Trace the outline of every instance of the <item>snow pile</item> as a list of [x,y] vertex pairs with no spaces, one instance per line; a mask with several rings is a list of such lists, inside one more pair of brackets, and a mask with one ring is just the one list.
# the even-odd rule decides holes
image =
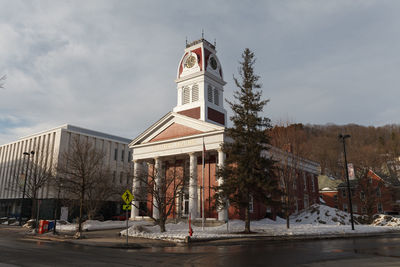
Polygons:
[[379,226],[384,226],[399,227],[400,225],[400,218],[393,217],[389,215],[385,215],[379,214],[381,215],[376,215],[374,216],[374,220],[372,223],[372,225]]
[[[236,237],[259,236],[279,237],[292,236],[303,236],[307,235],[320,236],[357,234],[376,233],[389,232],[399,230],[396,226],[400,225],[400,219],[398,225],[392,224],[384,224],[386,227],[377,226],[381,224],[371,225],[356,225],[355,230],[352,230],[350,224],[350,214],[330,207],[318,205],[313,205],[308,209],[290,218],[290,228],[286,229],[286,220],[278,217],[276,221],[271,220],[266,218],[258,221],[252,221],[250,226],[253,234],[243,234],[245,226],[245,222],[240,220],[232,220],[225,224],[213,227],[197,227],[192,225],[193,233],[192,238],[201,240],[208,239],[219,239]],[[161,233],[158,225],[149,226],[143,225],[136,225],[129,228],[128,231],[129,236],[178,241],[183,241],[188,235],[189,226],[186,222],[175,223],[166,224],[166,232]],[[126,230],[123,230],[120,235],[126,235]]]
[[350,214],[346,212],[333,208],[323,205],[314,204],[307,209],[303,211],[297,215],[291,217],[291,223],[308,224],[316,225],[320,224],[331,225],[350,225],[351,221]]
[[[126,221],[102,221],[104,222],[93,220],[88,220],[83,223],[82,227],[83,231],[103,230],[110,229],[120,229],[126,227]],[[59,225],[57,222],[57,226],[56,226],[58,231],[64,231],[66,232],[71,231],[76,231],[78,227],[78,224],[74,223],[75,224],[69,224]],[[129,227],[135,225],[144,225],[149,224],[148,222],[140,221],[141,222],[135,221],[128,221],[128,225]]]

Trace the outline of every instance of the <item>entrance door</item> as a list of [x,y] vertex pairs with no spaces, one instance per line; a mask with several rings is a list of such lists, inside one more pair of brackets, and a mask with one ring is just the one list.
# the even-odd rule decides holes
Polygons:
[[187,188],[184,189],[180,191],[179,196],[178,214],[178,217],[184,218],[188,217],[189,211],[189,194]]

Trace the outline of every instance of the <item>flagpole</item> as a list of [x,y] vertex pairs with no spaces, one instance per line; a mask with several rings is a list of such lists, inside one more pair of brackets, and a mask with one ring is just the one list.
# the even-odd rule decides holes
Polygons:
[[205,217],[204,212],[204,199],[205,195],[204,191],[205,187],[204,175],[205,159],[205,151],[204,136],[203,138],[203,142],[202,159],[202,230],[204,230]]

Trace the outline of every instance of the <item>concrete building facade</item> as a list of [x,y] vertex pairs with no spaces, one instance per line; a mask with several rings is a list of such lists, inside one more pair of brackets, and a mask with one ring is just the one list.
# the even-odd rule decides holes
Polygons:
[[[80,138],[92,143],[98,149],[105,152],[106,163],[114,175],[109,178],[119,185],[125,185],[130,189],[131,183],[130,173],[132,172],[131,155],[128,146],[130,140],[125,138],[83,128],[67,124],[21,138],[19,140],[0,146],[0,217],[5,216],[17,216],[20,214],[22,195],[23,191],[22,187],[23,179],[30,179],[30,174],[26,175],[28,171],[28,162],[30,161],[45,169],[56,167],[62,153],[69,150],[73,138]],[[38,199],[45,200],[53,200],[58,197],[49,180],[45,186],[41,187],[38,193]]]

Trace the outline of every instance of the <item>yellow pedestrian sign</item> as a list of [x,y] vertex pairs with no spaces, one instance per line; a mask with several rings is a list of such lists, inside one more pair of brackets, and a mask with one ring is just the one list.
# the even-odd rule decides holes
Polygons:
[[128,189],[122,194],[122,198],[126,204],[130,204],[134,198],[130,191]]
[[131,210],[131,205],[127,204],[129,205],[123,205],[123,210]]

